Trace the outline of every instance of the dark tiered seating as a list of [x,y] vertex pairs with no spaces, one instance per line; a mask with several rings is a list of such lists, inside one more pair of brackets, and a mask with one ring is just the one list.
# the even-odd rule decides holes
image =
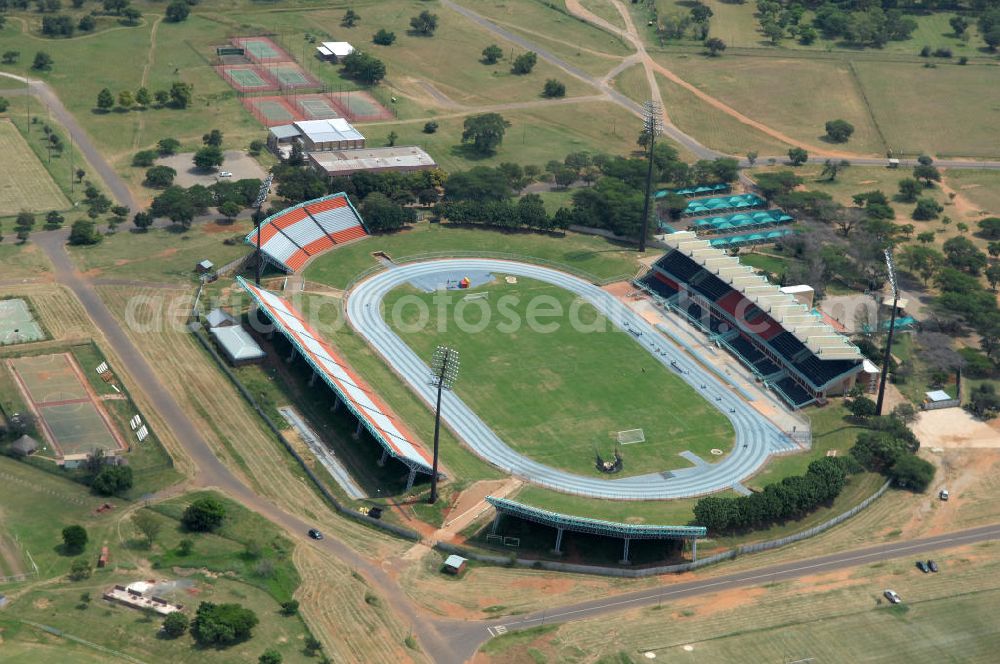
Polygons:
[[813,396],[801,386],[791,378],[787,377],[776,382],[775,385],[795,406],[800,407],[807,404],[813,400]]
[[732,292],[732,288],[726,283],[706,270],[703,270],[694,277],[690,284],[694,289],[711,301],[716,301]]
[[678,294],[678,290],[670,285],[656,272],[650,272],[639,280],[641,284],[660,296],[666,300]]
[[793,334],[787,331],[784,331],[769,340],[769,345],[781,356],[790,361],[794,362],[802,351],[807,350],[803,343],[796,338]]
[[760,375],[765,377],[778,372],[781,368],[767,357],[763,357],[762,359],[754,363],[753,365]]
[[752,343],[742,336],[738,336],[729,341],[729,345],[746,360],[750,365],[766,358],[762,352],[752,345]]
[[857,364],[855,361],[847,360],[823,360],[811,353],[801,362],[794,363],[796,368],[818,385],[822,385],[849,370]]
[[703,269],[699,265],[683,254],[677,251],[672,251],[659,259],[655,265],[660,267],[678,279],[682,282],[690,282],[691,278]]

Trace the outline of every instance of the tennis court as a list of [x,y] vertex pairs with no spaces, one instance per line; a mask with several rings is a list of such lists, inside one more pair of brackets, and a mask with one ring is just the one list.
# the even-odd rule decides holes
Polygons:
[[260,91],[275,90],[279,87],[275,81],[269,78],[264,70],[258,65],[232,65],[215,67],[219,74],[234,88],[238,91]]
[[288,54],[272,40],[266,37],[239,37],[232,40],[234,45],[245,49],[247,56],[252,60],[256,62],[284,62],[293,61],[292,57]]
[[334,99],[336,105],[350,121],[371,121],[392,119],[394,115],[368,93],[363,91],[351,91],[342,93],[337,93]]
[[318,87],[320,82],[310,75],[297,64],[293,63],[284,62],[267,66],[267,72],[276,80],[280,87],[285,88],[295,88]]
[[0,300],[0,345],[6,345],[33,342],[44,339],[45,335],[41,327],[34,319],[26,301],[20,298]]
[[268,127],[285,124],[295,121],[304,119],[298,111],[289,105],[285,98],[274,96],[270,97],[247,97],[240,99],[244,106],[259,122]]
[[300,96],[295,101],[297,105],[306,119],[329,119],[341,117],[340,113],[336,108],[330,98],[320,95],[313,96]]
[[111,422],[89,387],[77,363],[69,352],[47,355],[8,359],[8,365],[23,396],[37,416],[44,434],[60,457],[86,455],[98,448],[108,451],[124,449],[125,445],[115,433]]

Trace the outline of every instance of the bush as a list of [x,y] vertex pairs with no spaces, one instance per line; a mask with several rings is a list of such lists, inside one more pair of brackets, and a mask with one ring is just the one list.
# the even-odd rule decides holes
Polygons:
[[196,500],[186,508],[182,516],[181,522],[187,530],[197,532],[211,532],[220,527],[226,515],[224,505],[217,499],[213,497],[205,497]]
[[166,7],[165,17],[168,22],[181,22],[187,19],[190,13],[190,7],[187,0],[176,0]]
[[167,615],[163,623],[163,631],[168,637],[175,638],[182,636],[186,632],[189,627],[190,622],[187,616],[179,611],[176,611]]
[[555,79],[548,79],[545,84],[543,90],[543,96],[547,98],[553,98],[564,97],[566,92],[565,84]]
[[92,565],[86,558],[78,558],[72,563],[69,576],[70,580],[77,581],[83,580],[89,578],[92,572]]
[[227,646],[250,638],[252,630],[259,622],[257,616],[253,611],[235,603],[217,605],[209,602],[202,602],[197,609],[196,616],[191,625],[191,634],[200,645],[208,645]]
[[70,234],[67,242],[72,245],[91,245],[99,243],[102,239],[101,234],[97,231],[93,221],[85,219],[81,219],[73,223]]
[[136,167],[152,167],[158,155],[157,151],[151,150],[144,150],[134,154],[132,161],[132,165]]
[[826,137],[830,142],[841,143],[847,142],[853,133],[855,127],[850,123],[841,119],[829,121],[825,123]]
[[430,134],[436,133],[439,127],[438,123],[434,121],[426,122],[423,128],[423,133]]
[[914,455],[905,455],[898,459],[892,466],[887,473],[897,486],[909,489],[915,492],[924,492],[933,480],[936,470],[935,466],[924,459]]
[[537,54],[529,51],[516,57],[512,65],[512,73],[519,75],[525,75],[530,73],[537,62]]
[[297,614],[299,609],[299,604],[298,600],[292,600],[288,601],[281,604],[281,613],[286,616],[292,616]]
[[105,466],[94,479],[91,486],[94,491],[102,495],[108,496],[120,494],[132,488],[133,484],[133,472],[131,466]]
[[373,43],[378,45],[389,46],[395,42],[396,36],[394,32],[391,32],[384,29],[381,29],[373,35]]
[[88,541],[88,535],[85,529],[79,525],[71,525],[62,530],[63,545],[66,552],[70,554],[75,554],[83,551]]
[[143,183],[146,186],[152,188],[165,188],[171,186],[177,173],[175,169],[164,165],[159,165],[151,167],[147,171]]

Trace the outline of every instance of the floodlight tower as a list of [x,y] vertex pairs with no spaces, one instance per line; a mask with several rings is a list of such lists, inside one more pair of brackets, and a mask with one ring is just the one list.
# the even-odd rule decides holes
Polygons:
[[262,183],[254,204],[255,210],[254,216],[256,228],[256,246],[255,269],[255,285],[259,287],[260,285],[262,263],[261,248],[261,212],[262,206],[269,192],[271,184],[273,180],[273,172],[269,172]]
[[899,296],[899,292],[894,269],[893,257],[890,248],[885,248],[884,253],[889,279],[893,294],[893,300],[885,351],[882,364],[879,388],[876,406],[876,415],[881,417],[883,407],[884,395],[889,364],[891,359],[891,350]]
[[648,137],[648,161],[641,229],[638,252],[644,252],[646,248],[646,238],[648,231],[649,208],[652,194],[653,152],[656,135],[662,130],[661,113],[659,105],[653,101],[648,101],[643,104],[644,117],[643,122],[643,135]]
[[437,499],[437,492],[440,424],[442,393],[444,389],[451,389],[457,377],[460,363],[458,351],[452,348],[444,346],[437,346],[432,358],[431,366],[432,376],[432,384],[437,387],[437,395],[435,415],[435,424],[433,444],[433,463],[429,504],[434,504]]

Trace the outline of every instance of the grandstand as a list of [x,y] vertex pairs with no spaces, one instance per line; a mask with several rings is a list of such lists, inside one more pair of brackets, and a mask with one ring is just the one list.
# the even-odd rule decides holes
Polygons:
[[833,395],[846,393],[853,385],[862,367],[862,357],[858,348],[822,320],[820,316],[744,265],[708,240],[700,239],[692,232],[684,231],[665,236],[663,241],[671,247],[636,284],[702,329],[750,369],[761,381],[794,407],[799,408]]
[[383,448],[382,463],[390,456],[397,459],[410,469],[406,490],[411,488],[417,473],[432,474],[432,460],[428,453],[405,428],[399,419],[377,395],[372,387],[364,381],[328,343],[324,341],[289,302],[273,293],[255,286],[238,276],[237,281],[252,297],[258,309],[306,360],[314,371],[333,391],[336,399],[334,409],[343,403],[358,419],[358,434],[363,426]]
[[[263,220],[260,225],[261,251],[268,260],[286,272],[294,272],[302,268],[310,258],[341,244],[366,236],[367,231],[359,214],[351,204],[344,192],[301,203],[281,211]],[[257,228],[246,236],[245,242],[255,247],[257,242]]]

